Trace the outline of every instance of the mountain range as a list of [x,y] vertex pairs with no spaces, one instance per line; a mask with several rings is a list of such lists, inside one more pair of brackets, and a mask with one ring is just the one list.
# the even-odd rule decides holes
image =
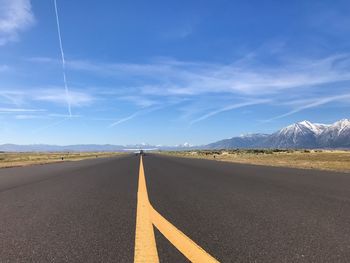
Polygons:
[[129,152],[141,150],[182,150],[189,149],[193,146],[185,142],[184,144],[172,146],[153,145],[147,144],[121,145],[103,144],[105,145],[95,144],[88,144],[70,145],[62,146],[58,145],[38,144],[27,145],[9,144],[4,144],[0,145],[0,152],[114,152],[125,151]]
[[275,133],[269,134],[249,134],[222,140],[205,145],[197,146],[193,146],[188,143],[172,146],[152,145],[146,144],[124,145],[117,145],[105,144],[107,145],[92,144],[70,145],[64,146],[41,144],[28,145],[6,144],[0,145],[0,151],[5,152],[86,152],[99,151],[103,152],[124,151],[136,151],[141,149],[152,150],[179,150],[202,149],[225,149],[248,148],[300,148],[304,149],[315,148],[350,149],[350,120],[344,119],[331,124],[322,124],[305,121],[298,122],[281,129]]
[[350,120],[344,119],[331,124],[322,124],[305,121],[298,122],[281,129],[275,133],[269,134],[250,134],[223,140],[206,145],[204,148],[211,149],[222,149],[245,148],[345,148],[343,149],[350,148]]

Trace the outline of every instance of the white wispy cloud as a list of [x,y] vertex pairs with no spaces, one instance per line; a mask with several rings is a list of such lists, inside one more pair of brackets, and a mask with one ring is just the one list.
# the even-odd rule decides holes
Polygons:
[[82,116],[77,114],[73,115],[70,115],[58,113],[51,113],[47,114],[48,117],[59,118],[81,118]]
[[150,107],[137,111],[130,115],[120,119],[110,124],[109,127],[113,127],[125,122],[126,122],[135,118],[139,116],[147,114],[158,110],[164,108],[164,106],[157,106],[153,107]]
[[43,115],[27,114],[18,114],[14,116],[15,119],[20,120],[24,120],[41,119],[48,119],[48,116]]
[[120,63],[98,63],[85,60],[77,60],[67,61],[67,66],[73,70],[86,71],[100,75],[106,75],[117,78],[124,77],[122,78],[141,77],[146,78],[144,85],[137,87],[144,95],[195,95],[207,93],[224,93],[222,92],[250,95],[270,94],[283,91],[287,89],[304,88],[320,85],[350,80],[350,73],[341,66],[344,61],[350,61],[350,54],[341,54],[322,58],[314,59],[294,58],[285,59],[278,64],[274,65],[259,65],[253,56],[244,59],[244,64],[240,58],[233,63],[228,65],[190,62],[171,60],[162,60],[146,64]]
[[29,62],[41,63],[45,63],[56,64],[61,63],[61,61],[55,58],[49,57],[39,56],[36,56],[32,57],[27,57],[22,60]]
[[136,112],[130,115],[120,119],[116,121],[109,125],[109,127],[113,127],[125,122],[130,120],[136,117],[141,114],[141,111],[137,111],[139,112]]
[[350,94],[344,94],[340,95],[326,97],[322,97],[303,100],[301,100],[291,101],[285,104],[290,105],[292,105],[297,106],[296,107],[284,114],[279,115],[269,119],[265,120],[265,122],[268,122],[286,117],[302,111],[308,109],[314,108],[333,102],[349,102],[350,98]]
[[8,104],[18,106],[18,107],[22,105],[23,103],[23,98],[24,94],[25,93],[16,91],[10,90],[0,90],[0,97],[2,100],[0,101],[4,104]]
[[44,112],[47,110],[43,109],[35,109],[19,108],[0,108],[0,113],[10,113],[27,112]]
[[[148,63],[104,63],[85,60],[67,60],[67,67],[71,70],[92,74],[98,79],[108,76],[110,80],[116,82],[115,86],[102,90],[97,89],[100,94],[108,100],[128,101],[138,107],[145,108],[168,103],[173,98],[183,99],[190,104],[202,100],[208,104],[203,107],[195,109],[196,113],[186,113],[190,123],[194,123],[205,120],[222,112],[241,107],[249,106],[246,102],[253,102],[259,104],[269,98],[269,105],[280,105],[290,101],[292,96],[294,100],[308,97],[312,98],[312,93],[316,90],[332,96],[337,95],[337,88],[330,88],[350,82],[350,54],[345,53],[316,58],[281,57],[272,63],[268,64],[259,61],[259,54],[251,53],[238,59],[229,64],[207,63],[189,61],[182,61],[166,58],[156,59]],[[309,106],[300,106],[283,116],[277,118],[282,118],[310,107],[320,107],[326,103],[312,102]],[[53,63],[58,63],[53,60],[40,58],[38,62]],[[120,123],[131,119],[137,116],[131,115],[122,119]],[[217,109],[212,110],[207,107],[213,103]],[[193,116],[201,116],[193,119]],[[229,97],[233,98],[230,103]]]
[[0,46],[5,44],[11,41],[17,40],[19,32],[24,30],[32,26],[35,22],[34,14],[32,13],[30,0],[0,0]]
[[[62,93],[61,89],[55,88],[50,88],[48,89],[37,90],[34,94],[31,95],[32,100],[42,101],[55,103],[57,104],[66,105],[68,100],[70,105],[77,107],[86,106],[86,105],[90,105],[94,100],[93,96],[87,93],[82,92],[78,91],[70,91],[68,95],[68,96],[64,93]],[[68,116],[73,116],[70,111]]]
[[88,106],[96,100],[93,95],[89,93],[77,90],[70,91],[68,98],[66,96],[59,87],[50,86],[45,88],[31,88],[29,93],[28,88],[24,89],[0,89],[0,97],[5,100],[0,102],[6,102],[10,104],[17,105],[21,105],[35,101],[40,101],[54,103],[58,105],[66,105],[68,99],[69,101],[70,104],[76,107]]
[[264,99],[259,100],[258,98],[258,100],[254,100],[228,105],[224,107],[219,108],[209,112],[191,121],[190,124],[193,124],[204,120],[221,113],[224,112],[229,111],[240,108],[254,105],[267,103],[271,101],[270,100]]
[[[350,80],[350,72],[345,68],[350,62],[350,54],[340,54],[321,58],[308,59],[302,58],[283,58],[279,63],[271,65],[262,65],[256,61],[256,56],[251,55],[242,59],[238,59],[230,64],[216,64],[196,62],[190,62],[167,59],[156,60],[152,63],[145,63],[141,64],[131,63],[106,63],[94,62],[86,60],[73,60],[67,61],[67,67],[73,70],[81,71],[85,71],[99,75],[113,77],[118,79],[123,78],[141,77],[145,78],[143,85],[130,84],[132,87],[146,95],[195,95],[209,93],[228,93],[248,95],[249,96],[275,93],[290,89],[303,88],[303,89],[315,86]],[[46,60],[53,62],[48,58],[40,58],[41,63]]]
[[159,103],[155,100],[150,98],[148,98],[144,96],[131,95],[127,95],[125,96],[119,96],[118,99],[133,103],[134,104],[143,108],[152,106]]

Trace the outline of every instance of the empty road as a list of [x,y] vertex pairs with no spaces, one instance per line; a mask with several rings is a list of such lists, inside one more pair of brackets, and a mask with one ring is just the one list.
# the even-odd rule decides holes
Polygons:
[[190,258],[202,258],[201,262],[308,262],[350,262],[350,174],[237,164],[195,159],[188,159],[152,154],[146,154],[140,164],[140,156],[131,155],[107,159],[99,159],[16,168],[0,169],[0,262],[129,262],[140,261],[145,257],[152,257],[152,262],[189,262]]

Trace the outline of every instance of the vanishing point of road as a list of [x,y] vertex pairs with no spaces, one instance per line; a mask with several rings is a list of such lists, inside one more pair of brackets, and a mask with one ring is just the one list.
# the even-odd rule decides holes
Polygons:
[[0,262],[198,262],[350,262],[350,174],[299,169],[268,167],[194,159],[188,159],[152,154],[143,157],[131,155],[107,159],[99,159],[4,169],[0,169]]

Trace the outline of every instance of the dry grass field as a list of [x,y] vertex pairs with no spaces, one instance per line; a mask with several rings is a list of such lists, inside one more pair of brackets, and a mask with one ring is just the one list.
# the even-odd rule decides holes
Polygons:
[[278,166],[311,169],[329,170],[350,173],[350,151],[322,150],[231,150],[229,151],[221,150],[219,151],[200,151],[170,152],[161,152],[164,154],[169,154],[183,157],[213,159],[211,160],[224,161],[261,165]]
[[58,153],[60,152],[48,153],[38,153],[34,152],[28,153],[12,153],[4,152],[0,154],[0,168],[31,165],[38,164],[43,164],[56,162],[71,161],[75,161],[92,158],[96,158],[111,157],[123,154],[124,153],[110,152],[84,152],[78,153],[80,152],[74,152],[70,153],[66,152]]

